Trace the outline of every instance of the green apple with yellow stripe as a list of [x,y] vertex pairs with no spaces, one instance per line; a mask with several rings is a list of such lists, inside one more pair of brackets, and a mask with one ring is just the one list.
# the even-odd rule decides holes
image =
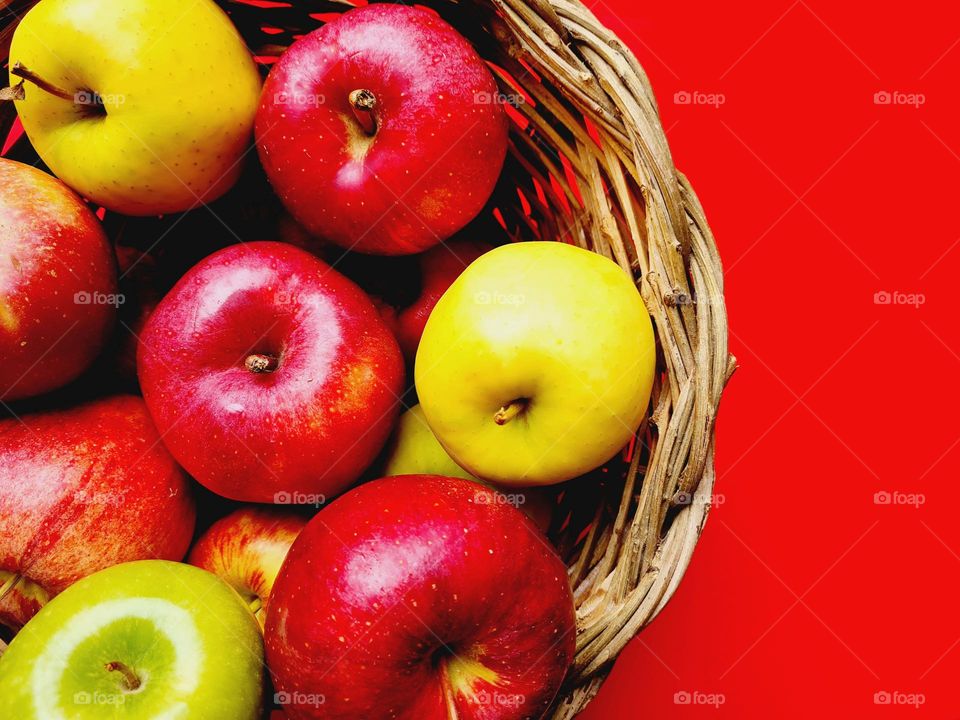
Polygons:
[[53,599],[20,631],[0,659],[0,717],[21,720],[100,720],[104,718],[148,720],[254,720],[261,715],[263,650],[258,624],[250,610],[231,587],[209,572],[184,564],[160,560],[145,560],[116,565],[84,578]]

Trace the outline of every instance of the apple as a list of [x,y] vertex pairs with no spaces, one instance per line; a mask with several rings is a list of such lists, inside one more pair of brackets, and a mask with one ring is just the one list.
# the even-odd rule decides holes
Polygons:
[[507,486],[547,485],[570,479],[601,465],[617,453],[637,430],[647,410],[655,371],[656,345],[650,318],[632,278],[611,260],[583,249],[557,242],[522,242],[498,247],[473,262],[440,299],[426,324],[415,362],[415,382],[423,413],[435,435],[456,463],[478,477]]
[[383,469],[383,476],[415,475],[424,474],[439,475],[477,481],[477,478],[456,464],[436,439],[425,419],[420,405],[416,405],[401,414],[388,448]]
[[415,358],[417,349],[426,323],[434,307],[444,293],[465,268],[477,258],[493,248],[489,244],[463,239],[451,241],[433,248],[422,255],[420,259],[421,291],[413,303],[399,310],[396,321],[398,341],[407,359],[412,363]]
[[256,720],[261,716],[263,647],[256,621],[233,590],[214,575],[189,565],[160,560],[144,560],[110,567],[83,579],[50,602],[13,641],[0,659],[0,717],[21,720],[101,719]]
[[262,627],[265,620],[272,586],[290,547],[307,522],[304,518],[294,513],[265,508],[250,507],[237,510],[213,524],[195,544],[188,558],[189,563],[213,573],[233,587],[248,604]]
[[376,4],[350,10],[294,43],[276,63],[267,78],[256,119],[255,132],[261,161],[275,190],[291,214],[313,234],[347,248],[366,253],[397,255],[423,251],[458,231],[481,211],[496,183],[506,155],[508,123],[493,76],[469,42],[431,10],[396,4]]
[[138,356],[138,374],[145,401],[173,456],[194,478],[216,493],[240,501],[317,504],[347,488],[376,457],[388,437],[397,413],[404,380],[403,360],[397,344],[366,294],[319,259],[298,248],[276,242],[255,242],[231,246],[211,255],[185,274],[153,311],[142,333]]
[[93,362],[111,333],[118,303],[116,263],[109,242],[96,217],[72,191],[55,178],[31,166],[0,158],[0,247],[4,248],[0,271],[0,401],[18,400],[59,388],[76,378]]
[[537,487],[520,489],[498,488],[474,476],[456,464],[436,438],[425,419],[420,405],[416,405],[401,414],[387,450],[383,467],[383,476],[420,475],[439,475],[466,479],[486,484],[498,493],[494,499],[498,502],[512,504],[522,510],[544,533],[549,530],[556,502],[556,494],[553,487]]
[[41,0],[25,16],[14,33],[9,56],[10,80],[22,97],[15,103],[25,131],[38,154],[57,176],[90,200],[127,215],[150,215],[182,211],[218,198],[235,183],[242,168],[241,159],[248,148],[260,90],[260,76],[251,55],[229,18],[212,0],[192,0],[188,3],[162,0],[126,0],[120,6],[113,0]]
[[84,577],[109,566],[133,560],[155,558],[179,560],[185,555],[194,531],[195,511],[187,480],[164,447],[141,399],[131,396],[115,396],[72,408],[0,420],[0,624],[16,629],[23,625],[51,598]]
[[462,479],[423,475],[379,479],[358,487],[316,514],[293,544],[274,586],[265,631],[266,656],[275,685],[289,719],[359,720],[369,718],[521,720],[541,717],[554,697],[574,656],[575,612],[565,566],[533,524],[511,505],[495,502],[491,489]]

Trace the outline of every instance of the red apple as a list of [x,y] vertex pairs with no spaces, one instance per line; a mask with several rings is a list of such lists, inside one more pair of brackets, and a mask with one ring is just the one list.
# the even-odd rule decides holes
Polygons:
[[277,574],[292,544],[308,521],[293,512],[262,508],[242,508],[219,520],[211,526],[197,542],[191,551],[188,562],[220,577],[233,587],[250,606],[262,628],[265,620],[270,594]]
[[433,248],[420,257],[421,292],[414,302],[397,313],[396,324],[398,341],[408,361],[413,362],[427,319],[442,295],[470,263],[484,253],[492,249],[490,245],[481,242],[466,240],[454,240]]
[[141,399],[131,396],[114,396],[69,409],[0,420],[0,597],[0,623],[14,629],[26,623],[48,599],[83,577],[115,564],[142,559],[182,560],[193,535],[195,511],[187,479],[165,449]]
[[469,42],[430,10],[395,4],[376,4],[351,10],[294,43],[274,66],[266,82],[255,126],[260,158],[273,187],[292,215],[315,235],[360,252],[397,255],[423,251],[458,231],[480,212],[494,188],[506,155],[508,125],[493,76]]
[[279,697],[291,700],[284,708],[291,720],[393,718],[408,720],[502,720],[540,717],[547,710],[573,658],[575,643],[575,612],[565,566],[530,520],[511,505],[496,501],[490,488],[461,479],[421,475],[379,479],[355,489],[316,515],[293,544],[274,586],[265,632],[267,658]]
[[316,503],[347,488],[375,458],[391,431],[404,381],[403,361],[398,346],[368,297],[359,288],[316,257],[298,248],[272,241],[230,246],[210,256],[188,271],[153,311],[142,334],[138,357],[138,374],[146,403],[172,454],[191,475],[214,492],[233,499],[253,502]]
[[112,330],[117,305],[123,300],[117,294],[116,266],[111,247],[96,217],[73,191],[56,178],[30,166],[0,157],[0,359],[0,400],[17,400],[61,387],[80,375],[95,359]]

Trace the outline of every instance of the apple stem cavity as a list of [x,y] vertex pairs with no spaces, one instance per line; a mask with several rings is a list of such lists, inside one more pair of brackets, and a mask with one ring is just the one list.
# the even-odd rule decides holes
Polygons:
[[372,91],[365,89],[356,89],[349,93],[349,101],[354,114],[364,131],[368,136],[372,136],[376,134],[377,130],[377,125],[376,118],[374,113],[377,107],[377,102],[376,97]]
[[106,663],[105,668],[111,672],[119,672],[122,676],[122,682],[124,689],[131,692],[139,689],[141,683],[140,678],[124,663],[117,661]]
[[279,365],[278,358],[271,355],[255,353],[248,356],[245,361],[245,367],[251,372],[258,374],[267,373],[275,371]]
[[494,414],[494,420],[497,425],[504,425],[522,413],[527,407],[529,400],[525,398],[518,398],[503,406]]

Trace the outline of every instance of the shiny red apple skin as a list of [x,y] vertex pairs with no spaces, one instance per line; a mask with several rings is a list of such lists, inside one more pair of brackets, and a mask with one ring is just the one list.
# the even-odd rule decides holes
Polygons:
[[[290,705],[284,708],[291,720],[385,718],[408,720],[512,720],[541,717],[550,704],[572,660],[575,642],[575,611],[564,564],[530,520],[512,506],[497,502],[488,488],[462,479],[414,475],[382,479],[360,486],[318,513],[295,541],[275,583],[265,633],[267,657],[277,691],[292,697],[323,696],[323,705]],[[494,678],[469,670],[471,660],[498,675]],[[447,703],[455,705],[457,715],[449,714]]]
[[183,560],[194,531],[195,507],[187,478],[164,447],[140,397],[113,396],[71,408],[0,420],[0,587],[16,573],[24,577],[0,603],[0,624],[17,629],[36,613],[45,601],[83,577],[115,564],[142,559]]
[[409,363],[413,362],[426,322],[439,299],[469,264],[486,252],[492,249],[492,246],[481,242],[461,239],[449,241],[433,248],[422,255],[420,259],[421,281],[421,293],[412,304],[399,310],[396,316],[395,324],[398,341]]
[[108,301],[117,294],[117,271],[112,249],[96,217],[73,191],[51,175],[27,165],[0,157],[0,359],[0,400],[9,401],[33,396],[61,387],[76,378],[92,363],[110,335],[116,313],[116,304]]
[[195,544],[187,561],[220,577],[233,587],[250,606],[262,627],[264,623],[275,578],[292,544],[308,521],[294,512],[264,507],[248,507],[237,510],[214,523]]
[[[253,242],[231,246],[209,256],[185,274],[152,312],[143,331],[138,352],[138,374],[145,401],[171,452],[188,473],[215,493],[235,500],[270,503],[318,503],[346,489],[376,457],[391,431],[404,381],[403,360],[399,348],[368,297],[357,286],[310,253],[280,242]],[[253,372],[244,364],[252,353],[278,357],[278,367],[271,372]]]
[[[432,11],[398,4],[377,4],[351,10],[291,45],[267,77],[255,128],[260,159],[277,194],[293,216],[312,233],[347,248],[366,253],[397,255],[423,251],[458,231],[481,211],[496,183],[506,155],[508,123],[492,74],[467,40]],[[376,133],[367,136],[348,99],[352,90],[368,89],[376,99]]]

